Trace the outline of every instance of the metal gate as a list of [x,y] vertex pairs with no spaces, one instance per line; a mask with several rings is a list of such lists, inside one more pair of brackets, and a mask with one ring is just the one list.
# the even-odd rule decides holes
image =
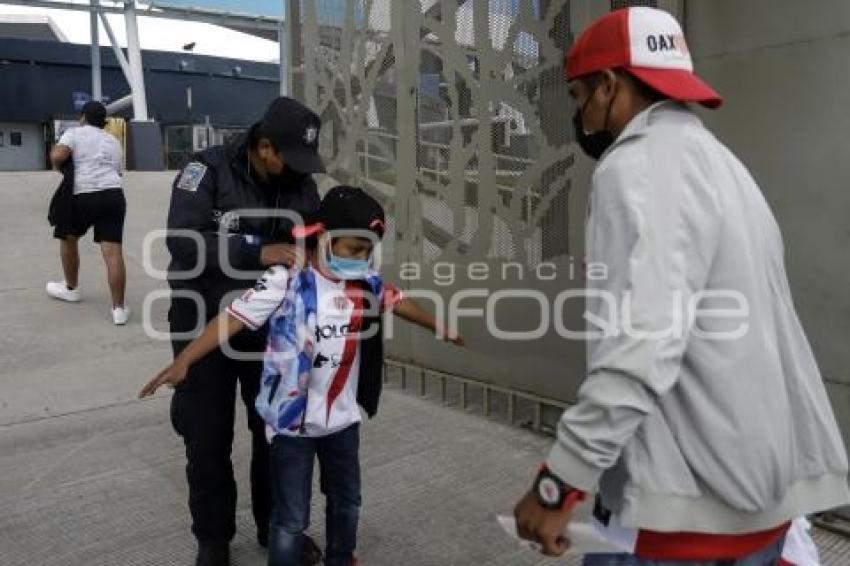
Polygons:
[[[582,286],[581,259],[584,196],[574,189],[576,175],[587,175],[586,169],[576,166],[570,121],[573,111],[563,74],[564,53],[571,40],[569,2],[562,0],[426,0],[406,2],[383,0],[321,0],[291,4],[293,95],[312,106],[323,118],[321,146],[334,181],[362,186],[384,203],[388,214],[388,235],[383,247],[384,272],[430,308],[447,312],[453,299],[463,308],[483,310],[479,316],[464,316],[459,324],[469,346],[462,350],[436,341],[426,333],[396,325],[389,343],[389,355],[406,362],[560,400],[569,400],[583,373],[583,344],[563,340],[550,329],[536,339],[508,340],[494,336],[486,328],[487,318],[506,333],[538,329],[553,313],[523,298],[523,294],[554,296],[561,289]],[[577,308],[563,317],[581,327]],[[459,301],[456,294],[472,289],[480,291]],[[501,289],[498,302],[491,299]]]
[[[293,94],[320,112],[325,124],[320,144],[334,181],[364,186],[385,205],[389,218],[384,273],[434,309],[454,307],[482,312],[459,321],[469,347],[463,350],[436,342],[430,335],[398,325],[388,346],[403,387],[409,379],[426,395],[423,367],[438,385],[436,396],[468,406],[470,384],[486,384],[478,402],[485,413],[490,413],[496,393],[505,398],[505,412],[512,421],[520,399],[534,403],[531,420],[536,428],[557,417],[561,403],[571,401],[584,373],[584,342],[562,338],[556,325],[577,329],[583,326],[578,302],[549,303],[546,315],[535,298],[552,298],[566,290],[582,287],[583,225],[589,181],[589,162],[576,156],[570,119],[574,111],[563,75],[563,58],[574,33],[605,12],[632,4],[665,8],[687,24],[683,0],[415,0],[318,0],[291,2]],[[508,340],[492,333],[493,326],[504,332],[534,329],[548,315],[547,331],[532,340]],[[446,379],[461,375],[459,390],[451,393]],[[420,270],[412,277],[410,266]]]

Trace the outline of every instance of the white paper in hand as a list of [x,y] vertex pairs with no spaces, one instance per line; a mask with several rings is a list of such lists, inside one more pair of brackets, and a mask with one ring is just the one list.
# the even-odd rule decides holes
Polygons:
[[[613,537],[606,533],[604,528],[590,523],[570,522],[564,535],[571,544],[565,555],[580,555],[596,553],[629,553],[634,551],[634,540],[628,541],[620,537]],[[539,552],[541,548],[540,544],[520,538],[517,532],[515,518],[510,516],[498,516],[497,520],[504,531],[522,546]]]
[[810,533],[811,525],[805,517],[793,521],[786,538],[782,555],[783,560],[796,566],[819,566],[820,562],[817,547]]

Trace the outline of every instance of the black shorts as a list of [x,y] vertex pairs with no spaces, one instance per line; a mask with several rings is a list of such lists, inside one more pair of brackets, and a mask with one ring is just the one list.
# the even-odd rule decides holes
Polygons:
[[108,189],[100,191],[74,195],[73,200],[70,226],[57,226],[54,231],[54,237],[60,239],[70,236],[80,237],[86,234],[90,227],[94,226],[94,242],[103,242],[121,243],[123,239],[123,231],[126,212],[126,201],[122,189]]

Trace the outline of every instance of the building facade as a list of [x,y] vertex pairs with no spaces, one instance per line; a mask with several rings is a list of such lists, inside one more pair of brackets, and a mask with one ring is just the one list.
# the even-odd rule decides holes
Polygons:
[[[166,165],[171,168],[179,167],[189,153],[223,141],[256,121],[272,98],[279,93],[278,67],[276,63],[263,63],[179,53],[144,51],[143,62],[149,113],[162,128]],[[47,151],[55,137],[56,121],[77,119],[81,102],[88,99],[91,87],[90,46],[47,40],[31,40],[0,37],[0,170],[30,170],[47,168]],[[103,91],[106,102],[117,100],[129,93],[129,87],[111,49],[104,47],[101,51]],[[120,114],[129,119],[131,110]]]

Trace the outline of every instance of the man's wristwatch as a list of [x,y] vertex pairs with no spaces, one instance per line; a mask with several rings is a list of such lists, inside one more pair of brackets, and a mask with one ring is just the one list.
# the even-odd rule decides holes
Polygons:
[[533,490],[540,505],[549,510],[564,510],[578,502],[583,501],[585,497],[585,493],[583,491],[570,487],[562,480],[551,472],[545,464],[541,468],[535,481]]

